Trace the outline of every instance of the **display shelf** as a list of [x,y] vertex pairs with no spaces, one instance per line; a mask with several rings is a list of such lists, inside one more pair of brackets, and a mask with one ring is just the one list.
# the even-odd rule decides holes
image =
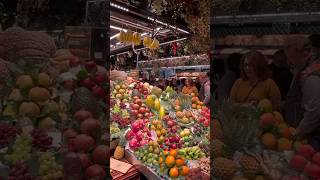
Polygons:
[[[176,70],[191,70],[195,69],[197,70],[210,69],[210,65],[197,65],[195,66],[181,66],[169,67],[167,68],[172,68]],[[141,69],[148,70],[152,70],[152,68],[143,68]],[[165,69],[168,67],[162,67],[159,69]]]

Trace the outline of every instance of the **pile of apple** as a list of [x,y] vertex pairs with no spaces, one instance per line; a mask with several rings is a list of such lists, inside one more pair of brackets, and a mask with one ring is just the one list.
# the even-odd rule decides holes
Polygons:
[[125,84],[116,84],[112,93],[112,96],[117,99],[125,103],[128,102],[129,94],[127,87],[128,88]]
[[[79,85],[88,89],[92,92],[93,95],[99,98],[105,98],[106,93],[103,87],[102,87],[105,82],[106,84],[106,73],[104,72],[99,72],[97,71],[98,67],[94,61],[89,61],[84,64],[84,69],[80,70],[77,75],[77,76],[79,80]],[[67,89],[72,90],[76,87],[77,83],[74,79],[64,80],[64,87]],[[77,65],[79,64],[75,64],[73,65]]]
[[141,119],[145,118],[147,119],[154,115],[153,114],[150,110],[143,102],[138,96],[134,96],[133,98],[133,102],[131,104],[130,102],[131,112],[132,116],[137,119],[137,118]]
[[170,133],[174,133],[173,134],[178,132],[180,128],[180,126],[178,126],[177,122],[169,116],[165,116],[163,119],[163,120],[165,123],[167,127],[167,131]]
[[99,138],[96,133],[97,132],[101,131],[101,125],[99,120],[95,119],[91,113],[85,110],[81,110],[76,112],[73,117],[75,121],[80,124],[80,131],[73,128],[69,128],[63,131],[63,140],[65,144],[67,144],[69,152],[76,152],[81,161],[81,165],[84,172],[85,170],[86,178],[89,179],[95,178],[101,180],[106,179],[105,167],[105,163],[108,160],[107,147],[106,145],[98,144]]
[[203,107],[200,113],[202,116],[199,118],[199,122],[203,124],[205,127],[209,127],[210,125],[210,109],[206,107]]
[[[304,144],[297,148],[297,151],[295,155],[291,158],[290,163],[291,167],[296,170],[306,175],[311,179],[319,179],[320,177],[320,152],[316,152],[314,148],[311,146],[307,144]],[[299,179],[298,177],[295,179]]]
[[152,140],[152,136],[151,132],[148,127],[149,121],[148,119],[139,119],[137,120],[131,124],[131,128],[125,135],[126,140],[129,141],[129,146],[132,150],[136,150],[136,149],[141,147],[145,145],[150,141]]
[[145,96],[149,95],[150,94],[149,85],[148,83],[139,82],[135,84],[134,89],[138,90],[139,92]]

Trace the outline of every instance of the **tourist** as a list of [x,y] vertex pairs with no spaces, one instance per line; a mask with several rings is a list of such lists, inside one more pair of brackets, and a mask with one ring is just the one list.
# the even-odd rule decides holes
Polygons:
[[279,106],[281,100],[281,96],[280,91],[278,87],[273,80],[269,78],[271,73],[268,68],[268,64],[266,59],[264,55],[259,52],[255,51],[251,51],[245,55],[241,62],[240,68],[241,72],[241,77],[236,81],[231,90],[230,96],[230,100],[236,103],[253,105],[257,105],[262,99],[268,99],[272,102],[275,107]]
[[301,38],[297,38],[292,41],[289,40],[286,45],[286,53],[288,57],[288,61],[292,68],[296,73],[294,77],[293,84],[291,87],[292,92],[296,92],[296,94],[290,93],[291,96],[286,98],[288,99],[287,106],[287,111],[286,116],[289,112],[290,108],[288,103],[296,101],[295,102],[296,105],[300,104],[300,107],[297,106],[297,112],[294,114],[301,113],[302,117],[301,120],[295,119],[298,126],[296,129],[296,135],[303,138],[307,139],[309,144],[312,145],[318,152],[320,149],[320,81],[320,35],[312,35],[307,39]]
[[182,93],[186,95],[191,95],[198,96],[198,92],[197,88],[196,88],[194,83],[192,79],[190,78],[189,78],[185,81],[185,85],[182,90]]

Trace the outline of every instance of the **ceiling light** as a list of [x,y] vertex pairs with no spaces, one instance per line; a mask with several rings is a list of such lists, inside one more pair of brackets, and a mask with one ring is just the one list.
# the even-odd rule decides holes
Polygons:
[[110,25],[110,28],[115,29],[120,31],[123,30],[125,32],[127,32],[127,30],[122,28]]
[[118,33],[115,35],[110,37],[110,41],[111,40],[117,37],[119,33]]
[[153,21],[154,21],[154,20],[158,23],[164,25],[164,26],[168,26],[174,29],[176,29],[180,31],[185,33],[190,34],[189,32],[182,29],[176,27],[163,22],[158,20],[153,19],[155,18],[148,17],[147,19]]
[[110,5],[121,10],[126,11],[127,11],[128,13],[129,9],[113,3],[110,3]]

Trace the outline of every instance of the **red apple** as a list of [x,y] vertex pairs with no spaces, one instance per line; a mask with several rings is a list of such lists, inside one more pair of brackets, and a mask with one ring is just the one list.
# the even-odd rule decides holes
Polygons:
[[139,112],[137,111],[139,110],[133,110],[131,111],[134,116],[137,116]]
[[85,69],[89,72],[93,72],[97,70],[97,66],[95,62],[93,61],[89,61],[85,63]]
[[99,86],[95,85],[97,86],[94,86],[91,90],[94,96],[95,95],[96,97],[105,98],[105,92],[103,88]]
[[97,73],[94,78],[94,81],[98,84],[100,84],[106,81],[106,75],[107,74],[103,73],[99,72],[101,73]]
[[144,114],[146,112],[144,107],[140,107],[139,109],[139,113]]
[[150,113],[147,112],[143,115],[147,118],[150,117]]
[[176,149],[177,148],[176,144],[172,144],[171,147],[172,149]]
[[132,108],[136,110],[138,110],[140,106],[137,104],[133,104]]
[[78,155],[81,161],[82,167],[85,169],[91,165],[92,164],[89,157],[86,153],[78,153]]
[[90,77],[87,77],[87,78],[83,80],[80,82],[81,86],[85,87],[91,90],[95,85],[94,82],[93,83]]
[[139,118],[143,118],[143,115],[139,113],[137,116]]
[[134,102],[134,103],[139,105],[140,107],[142,104],[142,100],[140,99],[136,99]]
[[145,109],[146,113],[149,113],[151,111],[149,110],[151,109],[147,108]]

